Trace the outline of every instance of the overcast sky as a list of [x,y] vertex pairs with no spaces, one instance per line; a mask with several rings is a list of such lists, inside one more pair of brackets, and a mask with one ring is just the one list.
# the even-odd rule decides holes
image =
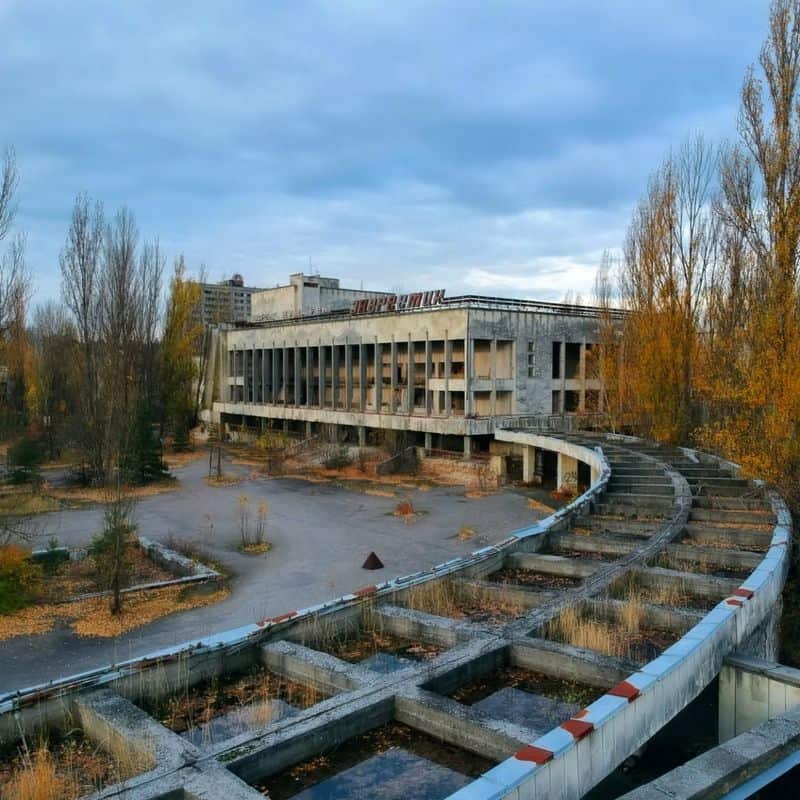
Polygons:
[[379,289],[430,289],[561,300],[569,290],[587,297],[604,248],[620,248],[632,206],[664,153],[698,128],[715,140],[734,137],[739,90],[747,64],[754,62],[767,27],[767,0],[558,0],[357,1],[143,2],[0,0],[0,147],[15,146],[21,175],[19,227],[25,231],[39,299],[59,295],[58,260],[74,196],[84,190],[112,211],[124,203],[135,212],[143,237],[158,236],[170,258],[182,251],[192,269],[205,262],[213,279],[239,271],[252,286],[285,283],[289,273],[309,269],[342,278],[345,285]]

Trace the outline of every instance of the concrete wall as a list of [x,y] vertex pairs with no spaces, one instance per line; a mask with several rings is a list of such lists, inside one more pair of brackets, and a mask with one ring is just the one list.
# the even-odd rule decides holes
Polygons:
[[719,688],[719,741],[722,743],[800,705],[800,671],[777,663],[747,656],[733,655],[726,660],[720,673]]
[[253,320],[279,319],[284,317],[323,313],[336,310],[349,308],[355,300],[386,296],[386,292],[366,291],[359,289],[340,288],[338,279],[298,273],[290,276],[290,285],[274,287],[254,292],[251,298],[252,311],[251,316]]
[[[223,372],[217,372],[220,388],[212,408],[214,414],[241,413],[256,417],[282,419],[288,417],[275,409],[294,407],[301,413],[287,418],[331,422],[308,413],[315,407],[343,414],[354,412],[440,419],[461,418],[485,418],[513,414],[549,414],[553,410],[584,410],[587,391],[599,396],[600,383],[586,370],[586,346],[597,339],[597,319],[591,316],[479,308],[468,305],[425,308],[396,313],[349,315],[340,318],[284,320],[256,327],[220,331]],[[408,424],[387,427],[461,435],[475,435],[463,425],[420,425],[414,419]],[[581,353],[574,376],[566,378],[566,345],[575,344]],[[251,367],[230,373],[230,351]],[[352,421],[342,417],[338,423],[378,427],[384,424],[375,419]],[[554,378],[553,341],[561,343]],[[277,289],[272,291],[277,305],[288,303]],[[253,409],[248,412],[223,407],[243,404]],[[297,294],[298,287],[286,287]]]

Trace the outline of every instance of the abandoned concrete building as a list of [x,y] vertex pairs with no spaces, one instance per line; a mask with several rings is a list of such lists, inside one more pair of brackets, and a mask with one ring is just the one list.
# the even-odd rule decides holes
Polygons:
[[380,431],[402,431],[406,444],[465,453],[465,457],[489,450],[496,423],[506,417],[528,415],[568,415],[601,411],[602,396],[595,355],[598,338],[598,309],[590,307],[478,296],[446,297],[442,290],[402,295],[341,289],[338,280],[298,274],[285,286],[254,293],[251,321],[215,328],[206,376],[205,397],[208,417],[226,426],[256,429],[272,424],[310,436],[324,426],[335,426],[340,438],[364,445]]

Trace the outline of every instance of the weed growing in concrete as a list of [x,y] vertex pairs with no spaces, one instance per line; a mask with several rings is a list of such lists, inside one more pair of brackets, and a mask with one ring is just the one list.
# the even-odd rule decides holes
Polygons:
[[516,600],[501,588],[447,579],[431,581],[412,587],[405,596],[404,600],[407,607],[438,616],[457,618],[471,618],[489,622],[503,622],[521,615],[527,610],[527,606]]

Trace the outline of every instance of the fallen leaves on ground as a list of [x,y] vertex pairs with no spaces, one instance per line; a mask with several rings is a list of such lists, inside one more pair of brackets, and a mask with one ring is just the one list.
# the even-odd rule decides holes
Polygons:
[[[94,503],[106,503],[109,499],[109,490],[105,488],[98,488],[78,486],[67,487],[49,488],[46,493],[47,497],[68,501],[76,501]],[[157,495],[177,490],[180,486],[180,481],[174,478],[169,478],[163,481],[156,482],[142,486],[129,486],[124,488],[126,496],[138,499]]]
[[184,587],[175,586],[151,591],[139,592],[124,597],[122,614],[118,616],[111,615],[109,597],[101,597],[70,603],[36,605],[14,613],[0,616],[0,641],[17,636],[42,634],[48,632],[58,620],[69,621],[72,629],[78,636],[106,638],[114,637],[143,626],[170,614],[213,604],[226,598],[230,591],[226,588],[221,588],[211,593],[188,591]]
[[167,465],[170,470],[185,466],[207,456],[207,451],[202,449],[168,453],[164,455],[163,460]]
[[270,551],[272,546],[270,542],[264,542],[260,543],[253,543],[240,546],[240,552],[250,555],[259,555],[264,554]]
[[222,487],[222,488],[234,486],[245,480],[248,477],[244,475],[236,475],[224,474],[221,476],[211,475],[204,478],[205,482],[212,487]]
[[553,507],[533,498],[528,498],[527,503],[528,507],[533,510],[540,511],[548,514],[552,514],[556,509]]

